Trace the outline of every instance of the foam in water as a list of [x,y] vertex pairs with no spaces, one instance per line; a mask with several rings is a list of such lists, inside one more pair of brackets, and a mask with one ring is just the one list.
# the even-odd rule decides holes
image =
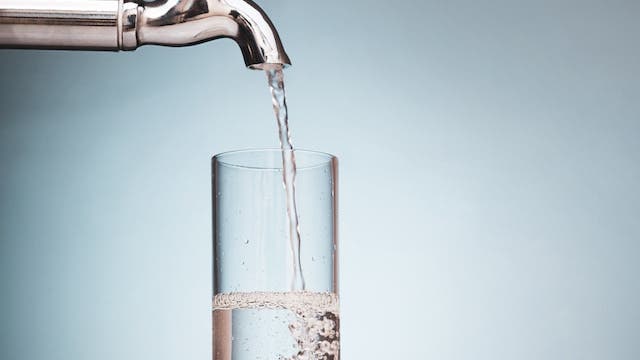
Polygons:
[[300,247],[301,243],[296,201],[295,190],[296,165],[294,148],[291,139],[288,122],[288,116],[284,84],[284,77],[282,66],[278,65],[273,65],[265,69],[267,76],[272,97],[273,106],[277,121],[282,154],[283,166],[283,183],[286,194],[286,204],[288,219],[292,266],[291,291],[305,290],[305,284],[300,257]]
[[332,293],[304,292],[261,292],[217,294],[214,298],[213,304],[214,332],[214,360],[245,359],[286,360],[339,360],[339,312],[337,296]]

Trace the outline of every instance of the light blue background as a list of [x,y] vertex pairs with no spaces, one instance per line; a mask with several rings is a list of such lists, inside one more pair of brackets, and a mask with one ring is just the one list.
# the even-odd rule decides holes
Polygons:
[[[395,2],[276,0],[261,2],[277,26],[295,65],[286,72],[293,135],[296,146],[336,153],[341,159],[341,274],[343,359],[640,359],[640,4],[636,1],[399,1]],[[238,46],[227,40],[181,49],[147,47],[128,53],[0,51],[0,358],[16,360],[210,359],[210,155],[227,150],[278,145],[264,74],[244,69]]]

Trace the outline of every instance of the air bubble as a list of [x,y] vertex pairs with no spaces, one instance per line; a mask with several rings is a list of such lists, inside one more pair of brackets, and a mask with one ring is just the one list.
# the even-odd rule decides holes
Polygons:
[[[280,355],[279,360],[299,360],[318,359],[333,360],[339,356],[339,332],[338,297],[332,293],[315,293],[311,292],[291,293],[267,292],[233,293],[219,294],[215,295],[213,301],[214,310],[219,309],[235,310],[246,309],[252,309],[251,315],[265,315],[261,322],[265,319],[271,319],[273,326],[269,328],[277,332],[281,323],[289,329],[293,347],[290,355]],[[287,314],[270,315],[257,310],[262,309],[277,309],[286,310]],[[243,341],[242,348],[246,346]]]

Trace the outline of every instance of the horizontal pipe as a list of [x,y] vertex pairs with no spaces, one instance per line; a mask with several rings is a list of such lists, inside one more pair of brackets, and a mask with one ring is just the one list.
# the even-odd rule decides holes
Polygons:
[[49,0],[45,1],[31,0],[0,0],[0,47],[19,48],[64,49],[118,50],[120,43],[118,33],[121,0]]

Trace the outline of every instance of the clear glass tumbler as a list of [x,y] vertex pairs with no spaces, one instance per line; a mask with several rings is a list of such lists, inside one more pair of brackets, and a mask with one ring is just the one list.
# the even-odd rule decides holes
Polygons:
[[[230,152],[216,155],[213,160],[213,360],[339,359],[338,259],[337,246],[337,188],[338,166],[337,158],[325,153],[295,150],[297,167],[295,186],[300,238],[299,254],[295,248],[296,244],[290,237],[282,170],[282,152],[278,149],[261,149]],[[305,280],[295,282],[297,276]]]

